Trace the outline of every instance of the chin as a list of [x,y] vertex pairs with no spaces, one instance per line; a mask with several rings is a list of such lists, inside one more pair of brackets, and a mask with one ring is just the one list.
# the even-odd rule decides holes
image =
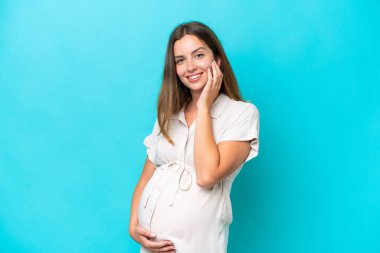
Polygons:
[[190,91],[200,91],[198,92],[202,91],[206,84],[207,83],[186,83],[186,87],[190,89]]
[[200,92],[204,89],[205,85],[200,85],[198,86],[189,86],[187,87],[191,90],[189,91],[196,92]]

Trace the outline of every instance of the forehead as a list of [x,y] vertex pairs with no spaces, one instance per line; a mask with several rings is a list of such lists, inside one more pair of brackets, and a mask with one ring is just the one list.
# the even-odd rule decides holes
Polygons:
[[203,47],[209,50],[209,48],[204,42],[200,40],[197,36],[187,34],[181,38],[174,43],[173,51],[174,49],[174,55],[182,55],[188,53],[190,53],[196,49],[200,47]]

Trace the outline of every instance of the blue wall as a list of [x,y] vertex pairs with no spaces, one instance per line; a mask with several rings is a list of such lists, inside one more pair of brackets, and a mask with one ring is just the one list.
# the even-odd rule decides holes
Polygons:
[[259,157],[247,164],[235,182],[232,194],[234,221],[230,233],[229,252],[297,253],[312,252],[380,252],[380,151],[380,72],[379,57],[380,32],[378,26],[380,6],[378,1],[274,1],[159,1],[144,2],[115,0],[103,1],[1,0],[0,5],[0,253],[137,252],[139,247],[128,235],[129,210],[132,192],[137,181],[145,158],[143,139],[151,130],[155,115],[155,103],[160,84],[166,43],[170,32],[178,23],[197,19],[211,26],[220,37],[238,78],[244,97],[257,105],[261,113],[261,144]]

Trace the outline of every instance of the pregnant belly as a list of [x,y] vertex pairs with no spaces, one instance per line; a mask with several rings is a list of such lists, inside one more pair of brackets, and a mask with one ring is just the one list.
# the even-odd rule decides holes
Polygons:
[[156,234],[158,239],[172,239],[176,237],[186,237],[190,233],[201,233],[201,231],[208,231],[217,227],[224,201],[222,184],[218,184],[212,188],[201,188],[196,183],[196,175],[194,170],[185,170],[177,166],[172,166],[164,169],[156,170],[154,174],[146,186],[140,199],[139,208],[139,219],[140,225],[150,230]]

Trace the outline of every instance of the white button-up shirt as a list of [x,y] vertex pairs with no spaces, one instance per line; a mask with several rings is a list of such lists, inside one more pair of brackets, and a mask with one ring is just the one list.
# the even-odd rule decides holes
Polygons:
[[[152,177],[148,182],[141,196],[138,211],[140,225],[150,230],[156,234],[158,240],[172,240],[178,253],[207,253],[222,253],[227,251],[228,235],[228,230],[232,220],[232,211],[230,199],[230,192],[233,181],[245,162],[257,156],[259,144],[258,134],[259,130],[259,114],[257,109],[252,103],[236,101],[221,93],[213,103],[210,114],[212,118],[213,131],[216,144],[226,141],[242,141],[251,140],[251,149],[249,155],[236,171],[211,188],[201,188],[196,183],[196,174],[194,166],[194,141],[196,120],[189,128],[185,119],[184,108],[170,119],[170,128],[168,133],[175,145],[170,144],[159,132],[159,126],[156,119],[153,130],[144,140],[147,150],[148,159],[152,161],[156,168]],[[150,252],[142,247],[140,252]]]

